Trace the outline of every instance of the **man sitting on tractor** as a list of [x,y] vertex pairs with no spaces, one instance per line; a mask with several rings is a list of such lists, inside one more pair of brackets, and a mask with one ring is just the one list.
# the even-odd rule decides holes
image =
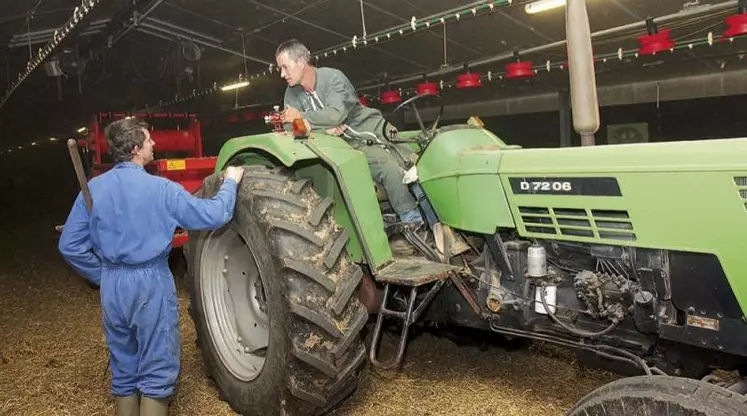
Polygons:
[[[403,181],[405,171],[389,150],[380,145],[369,145],[371,141],[375,142],[388,140],[381,133],[386,121],[379,110],[363,106],[359,101],[356,91],[347,77],[338,69],[323,67],[316,68],[310,64],[310,52],[300,41],[293,39],[283,43],[277,48],[275,59],[281,74],[288,84],[284,97],[283,121],[288,124],[299,118],[305,119],[312,131],[321,131],[345,137],[351,146],[363,152],[367,158],[373,179],[384,187],[389,198],[389,202],[403,223],[414,224],[422,224],[423,220],[417,207],[416,201]],[[399,155],[405,160],[411,159],[413,152],[404,146],[398,146],[397,151],[410,153],[406,155]]]

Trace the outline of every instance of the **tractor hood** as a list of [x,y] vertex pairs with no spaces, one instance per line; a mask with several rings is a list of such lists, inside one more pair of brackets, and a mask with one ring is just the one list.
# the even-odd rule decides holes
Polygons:
[[579,174],[583,175],[611,173],[720,171],[747,170],[747,138],[726,139],[634,144],[607,145],[583,147],[536,149],[524,149],[512,152],[503,152],[500,165],[500,173],[511,175],[550,175],[561,174],[568,175]]
[[[444,224],[463,230],[482,233],[493,233],[499,227],[514,228],[516,211],[511,204],[515,195],[618,196],[630,187],[620,176],[631,178],[655,175],[678,175],[722,172],[726,176],[733,172],[747,172],[747,138],[561,148],[526,149],[509,145],[487,130],[465,126],[456,126],[443,128],[418,161],[418,177],[438,216]],[[543,188],[534,190],[521,188],[535,185]]]

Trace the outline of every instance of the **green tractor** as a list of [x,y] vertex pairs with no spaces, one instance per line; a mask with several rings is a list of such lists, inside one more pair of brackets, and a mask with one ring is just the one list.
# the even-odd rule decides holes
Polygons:
[[[744,372],[747,356],[747,256],[737,243],[747,230],[747,139],[526,150],[509,144],[475,123],[440,127],[433,126],[399,134],[419,153],[407,176],[427,223],[422,229],[410,229],[393,220],[386,198],[373,182],[365,156],[339,137],[322,134],[270,133],[232,139],[221,148],[215,174],[206,179],[199,194],[206,198],[216,193],[224,166],[245,165],[246,172],[239,189],[234,219],[221,230],[192,232],[186,249],[192,316],[207,368],[223,399],[239,414],[321,414],[336,406],[356,389],[359,372],[366,363],[386,369],[397,368],[404,358],[410,326],[421,321],[482,330],[512,338],[552,342],[634,366],[640,374],[602,387],[578,402],[568,415],[747,415],[747,382],[721,383],[703,379],[715,368]],[[588,22],[584,0],[570,0],[567,6],[568,40],[575,127],[586,143],[599,124]],[[377,354],[384,318],[400,320],[401,336],[395,357],[385,361]],[[365,345],[361,334],[371,315],[376,316],[370,345]],[[392,240],[405,238],[411,251],[393,250]],[[401,104],[396,112],[415,105],[418,95]]]

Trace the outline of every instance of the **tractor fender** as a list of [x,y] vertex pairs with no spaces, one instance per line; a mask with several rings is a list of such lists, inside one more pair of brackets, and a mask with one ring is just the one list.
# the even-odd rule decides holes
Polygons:
[[287,167],[291,167],[299,161],[319,159],[314,153],[299,140],[295,140],[292,135],[283,133],[268,133],[264,134],[238,137],[228,140],[221,148],[219,152],[215,170],[217,172],[224,169],[229,161],[230,161],[240,154],[255,151],[272,157]]
[[332,199],[335,220],[349,232],[351,237],[346,248],[354,262],[366,262],[373,273],[393,260],[367,159],[364,153],[355,149],[339,137],[325,134],[313,134],[303,140],[295,139],[292,134],[278,133],[268,133],[257,135],[238,137],[227,141],[219,152],[216,168],[216,172],[224,169],[227,164],[239,161],[243,164],[262,164],[275,167],[282,165],[294,171],[298,177],[311,179],[315,189],[321,197]]

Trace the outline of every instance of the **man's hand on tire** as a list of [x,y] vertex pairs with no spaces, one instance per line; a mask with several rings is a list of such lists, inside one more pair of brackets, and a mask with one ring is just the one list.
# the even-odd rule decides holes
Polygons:
[[226,178],[233,179],[236,183],[240,183],[244,173],[244,171],[243,167],[228,166],[224,174],[224,178]]

